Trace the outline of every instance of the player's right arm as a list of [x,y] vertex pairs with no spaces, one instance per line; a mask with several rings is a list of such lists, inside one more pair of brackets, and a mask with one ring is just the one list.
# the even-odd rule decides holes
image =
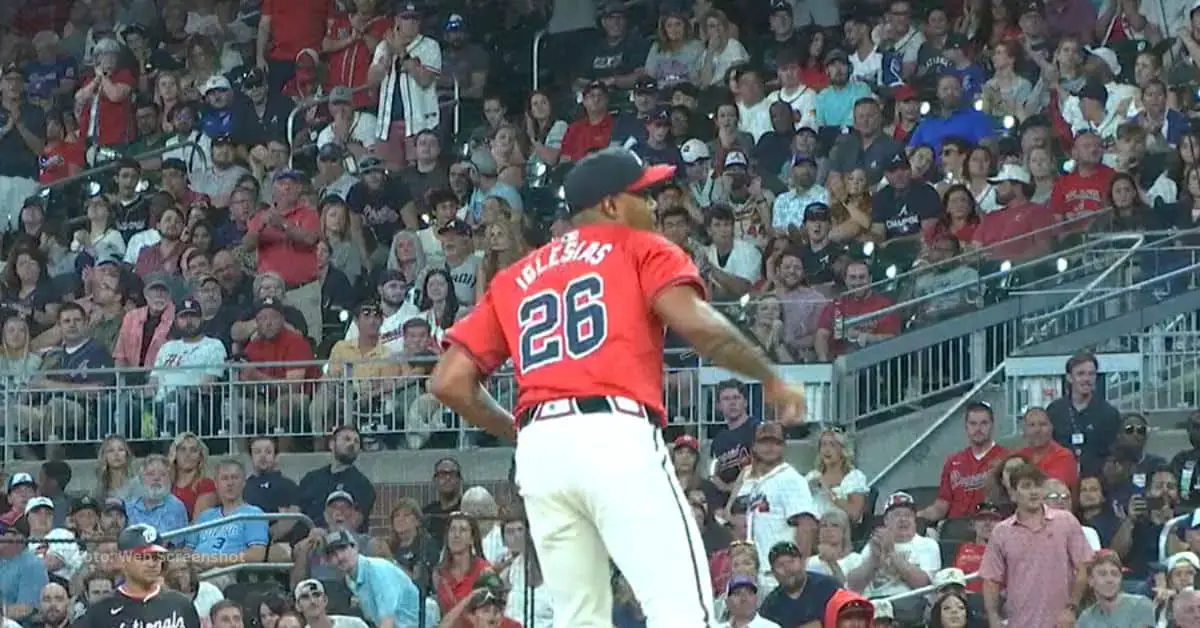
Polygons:
[[765,353],[705,300],[704,284],[692,260],[678,247],[658,237],[640,241],[636,253],[643,293],[652,309],[662,321],[696,348],[699,353],[716,364],[746,377],[763,382],[764,390],[770,399],[781,407],[786,425],[803,423],[805,415],[803,390],[778,378]]
[[512,415],[498,404],[481,384],[488,376],[509,358],[509,351],[490,291],[488,291],[468,316],[459,321],[447,332],[445,341],[446,349],[432,373],[429,388],[430,392],[448,407],[487,432],[510,442],[515,442],[516,428]]

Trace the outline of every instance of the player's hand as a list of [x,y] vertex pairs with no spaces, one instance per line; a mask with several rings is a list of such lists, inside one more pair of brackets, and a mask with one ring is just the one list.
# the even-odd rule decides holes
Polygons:
[[776,406],[780,423],[786,426],[802,425],[807,419],[807,412],[805,396],[803,386],[789,383],[777,377],[767,382],[764,387],[764,391],[768,400]]

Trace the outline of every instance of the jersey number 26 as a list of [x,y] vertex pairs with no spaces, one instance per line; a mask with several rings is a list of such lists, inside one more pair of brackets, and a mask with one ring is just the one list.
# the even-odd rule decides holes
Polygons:
[[607,310],[603,301],[604,283],[600,275],[590,274],[572,280],[563,291],[545,290],[525,298],[518,307],[520,351],[520,371],[527,373],[537,368],[558,362],[564,358],[579,359],[593,352],[603,344],[607,334]]

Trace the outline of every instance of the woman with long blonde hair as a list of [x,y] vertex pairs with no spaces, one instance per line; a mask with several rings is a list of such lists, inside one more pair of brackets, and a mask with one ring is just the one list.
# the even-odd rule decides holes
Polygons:
[[[40,440],[40,434],[30,434],[41,421],[41,413],[34,405],[36,401],[23,391],[28,390],[28,384],[40,370],[42,361],[38,354],[30,351],[31,334],[28,320],[15,313],[9,313],[0,325],[0,383],[0,390],[14,391],[0,397],[6,412],[10,414],[9,421],[22,433],[28,435],[28,440]],[[19,457],[27,459],[36,459],[36,455],[26,445],[18,449]]]
[[821,516],[819,522],[817,548],[815,554],[808,559],[807,570],[832,576],[840,582],[845,583],[847,574],[862,564],[863,560],[861,555],[853,551],[852,532],[852,524],[849,516],[845,511],[835,507],[826,510]]
[[124,437],[116,434],[110,434],[104,438],[99,448],[96,469],[98,502],[112,497],[127,501],[136,498],[140,492],[140,485],[133,464],[134,457],[128,443]]
[[664,15],[659,22],[658,37],[651,46],[644,66],[647,74],[656,80],[660,88],[666,88],[683,82],[692,83],[698,77],[702,57],[704,53],[704,45],[692,36],[689,27],[687,14],[680,12],[672,12]]
[[183,502],[188,509],[189,519],[194,519],[197,514],[217,505],[216,487],[214,481],[204,475],[206,461],[208,454],[207,446],[192,432],[185,432],[176,436],[169,448],[167,456],[172,484],[172,494]]
[[485,232],[485,251],[480,265],[479,279],[476,285],[476,303],[481,300],[487,286],[497,273],[522,257],[527,250],[520,232],[520,216],[516,215],[511,221],[499,220],[488,225]]
[[808,473],[806,478],[810,484],[818,514],[834,508],[841,509],[855,522],[860,521],[863,515],[869,490],[865,474],[854,467],[853,452],[845,434],[840,429],[826,428],[819,435],[816,468]]
[[321,232],[330,248],[330,265],[344,273],[352,286],[356,284],[364,269],[364,252],[359,246],[363,239],[353,237],[349,209],[345,202],[338,198],[330,198],[321,205]]

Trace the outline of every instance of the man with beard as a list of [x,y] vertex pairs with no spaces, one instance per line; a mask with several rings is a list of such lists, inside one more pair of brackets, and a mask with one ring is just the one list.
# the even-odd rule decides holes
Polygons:
[[67,628],[70,624],[70,616],[71,598],[63,584],[52,582],[42,588],[38,610],[38,620],[28,625],[32,628]]
[[858,168],[865,168],[868,185],[873,186],[877,185],[884,175],[884,166],[890,158],[903,150],[903,144],[883,134],[883,124],[884,120],[881,105],[875,97],[862,98],[854,104],[853,115],[853,132],[845,135],[837,141],[830,158],[830,171],[843,176]]
[[120,533],[116,544],[125,581],[117,590],[116,594],[98,601],[90,606],[86,614],[75,624],[74,628],[109,628],[113,626],[154,625],[178,628],[201,628],[201,623],[192,600],[180,593],[170,590],[163,590],[161,582],[167,551],[155,529],[146,525],[131,526]]
[[323,539],[324,550],[329,560],[345,581],[354,583],[355,593],[361,605],[363,616],[377,626],[417,626],[421,603],[420,591],[410,577],[388,557],[375,558],[361,555],[357,539],[346,530],[329,532]]
[[211,138],[205,135],[197,128],[197,114],[195,105],[185,102],[176,106],[167,113],[175,133],[166,139],[164,145],[171,149],[161,155],[164,162],[173,159],[185,164],[186,171],[193,172],[202,168],[208,163],[211,152]]
[[[274,438],[267,436],[258,436],[249,441],[253,473],[247,478],[246,487],[243,492],[243,499],[248,503],[257,506],[267,513],[291,513],[300,512],[300,494],[297,484],[278,470],[278,447]],[[299,539],[303,530],[297,529],[295,521],[280,520],[272,522],[269,530],[270,538],[273,543]]]
[[[205,336],[202,305],[197,299],[189,297],[183,300],[175,313],[175,329],[177,337],[166,342],[158,352],[150,378],[161,428],[170,433],[196,429],[213,415],[212,397],[208,395],[209,387],[222,377],[227,356],[225,345],[218,339]],[[156,526],[161,532],[169,529]]]
[[915,130],[907,143],[910,148],[926,145],[932,147],[935,155],[940,155],[942,141],[948,137],[958,137],[963,138],[975,145],[996,135],[996,123],[988,114],[977,110],[969,103],[963,102],[963,88],[958,75],[946,74],[939,77],[937,84],[937,92],[939,115],[926,117]]
[[988,179],[995,186],[997,202],[1001,208],[984,214],[974,232],[973,240],[976,246],[985,248],[989,256],[996,261],[1008,260],[1014,262],[1033,259],[1047,252],[1053,244],[1048,227],[1053,224],[1053,219],[1042,205],[1030,202],[1034,187],[1031,175],[1023,166],[1006,163],[995,177]]
[[[420,312],[411,297],[408,282],[401,271],[389,270],[380,275],[377,286],[377,293],[383,319],[379,329],[380,337],[378,341],[393,353],[400,353],[403,349],[403,328],[405,323],[420,316]],[[360,332],[358,323],[355,319],[348,328],[344,339],[351,342],[357,340]]]
[[[370,481],[355,465],[361,446],[361,437],[356,427],[344,425],[334,430],[330,438],[331,460],[329,464],[309,472],[302,478],[299,487],[302,510],[319,525],[325,525],[325,501],[330,494],[340,490],[350,494],[363,513],[370,513],[376,501],[375,488]],[[367,532],[369,523],[365,516],[358,526],[358,532]]]
[[163,455],[153,454],[143,460],[141,478],[142,490],[140,495],[126,502],[126,513],[130,524],[147,524],[165,533],[187,526],[189,519],[187,507],[182,501],[171,493],[170,463]]
[[199,127],[205,136],[213,139],[231,137],[241,144],[253,143],[256,139],[252,122],[242,102],[236,98],[231,82],[224,75],[218,74],[207,79],[202,88],[201,93],[207,107],[200,116]]
[[846,52],[836,48],[826,53],[824,61],[830,85],[818,93],[815,99],[815,121],[818,129],[825,127],[847,127],[853,124],[853,114],[855,105],[860,99],[871,97],[871,90],[866,84],[850,77],[850,66]]
[[770,572],[779,584],[763,601],[760,610],[760,616],[781,626],[799,626],[820,625],[828,602],[841,586],[831,577],[820,573],[806,571],[806,565],[809,557],[794,542],[784,541],[771,546],[768,556]]
[[212,263],[213,274],[221,289],[222,295],[222,301],[236,308],[248,307],[254,300],[253,281],[243,272],[242,267],[233,251],[228,249],[223,249],[215,252]]
[[[829,301],[826,295],[811,286],[820,282],[821,276],[814,277],[808,270],[814,266],[821,273],[821,267],[815,264],[811,266],[804,260],[806,251],[802,250],[784,250],[777,256],[775,295],[780,300],[783,328],[782,340],[790,353],[803,363],[816,360],[815,341],[822,310]],[[813,207],[805,214],[811,216]],[[806,226],[812,219],[806,219]]]
[[358,161],[359,182],[350,188],[345,200],[350,210],[351,230],[362,230],[367,237],[368,247],[372,249],[372,260],[382,265],[394,236],[398,230],[408,228],[416,229],[419,225],[419,218],[415,203],[407,188],[400,179],[389,175],[383,161],[376,156],[368,156]]
[[54,521],[56,507],[48,497],[34,497],[25,507],[25,519],[30,531],[30,538],[43,541],[35,545],[31,544],[30,549],[42,562],[52,583],[56,582],[64,586],[69,586],[72,579],[82,566],[85,556],[83,547],[77,539],[76,534],[68,528],[56,526]]
[[[750,524],[753,540],[758,550],[760,564],[766,571],[774,568],[774,559],[767,554],[776,544],[793,538],[792,522],[802,515],[816,513],[815,506],[808,483],[799,472],[783,459],[784,430],[780,423],[764,422],[757,426],[751,453],[751,464],[739,477],[740,487],[735,497],[745,497],[749,500]],[[764,576],[771,576],[769,570]]]
[[829,195],[825,187],[817,183],[817,165],[813,156],[797,154],[792,157],[790,168],[790,186],[788,191],[781,194],[775,200],[771,214],[772,218],[772,228],[778,233],[786,234],[790,228],[802,226],[807,219],[807,208],[813,205],[826,205],[829,201]]
[[479,45],[471,41],[464,18],[458,14],[451,14],[445,23],[442,54],[443,58],[443,69],[438,79],[440,91],[452,91],[456,80],[458,84],[458,93],[461,98],[468,101],[477,102],[482,99],[488,76],[489,60],[487,52]]
[[388,556],[386,545],[364,533],[357,533],[354,529],[359,522],[368,519],[368,515],[360,511],[354,499],[348,492],[339,490],[331,493],[324,499],[323,519],[325,523],[322,527],[310,529],[306,537],[296,544],[292,555],[294,562],[290,574],[290,581],[294,586],[306,579],[314,579],[326,581],[338,581],[340,575],[331,564],[322,544],[326,535],[335,532],[345,532],[353,537],[357,545],[365,555]]
[[461,510],[463,490],[463,478],[460,464],[454,458],[443,458],[435,463],[432,477],[437,497],[434,501],[425,505],[421,510],[424,515],[426,528],[438,547],[443,547],[447,525],[446,515]]
[[195,192],[208,196],[212,201],[212,207],[223,209],[229,205],[230,196],[240,178],[250,171],[234,162],[237,155],[237,144],[233,136],[223,135],[212,138],[212,160],[210,166],[193,173],[191,177],[191,187]]
[[[385,400],[393,398],[395,388],[389,381],[403,376],[401,365],[391,358],[393,353],[381,340],[382,310],[378,301],[369,300],[356,307],[355,321],[358,327],[357,339],[338,341],[331,349],[326,371],[313,397],[309,415],[314,433],[324,433],[327,418],[340,416],[347,395],[352,395],[354,407],[360,411],[367,409],[382,409]],[[352,375],[355,380],[352,386],[345,385]]]

